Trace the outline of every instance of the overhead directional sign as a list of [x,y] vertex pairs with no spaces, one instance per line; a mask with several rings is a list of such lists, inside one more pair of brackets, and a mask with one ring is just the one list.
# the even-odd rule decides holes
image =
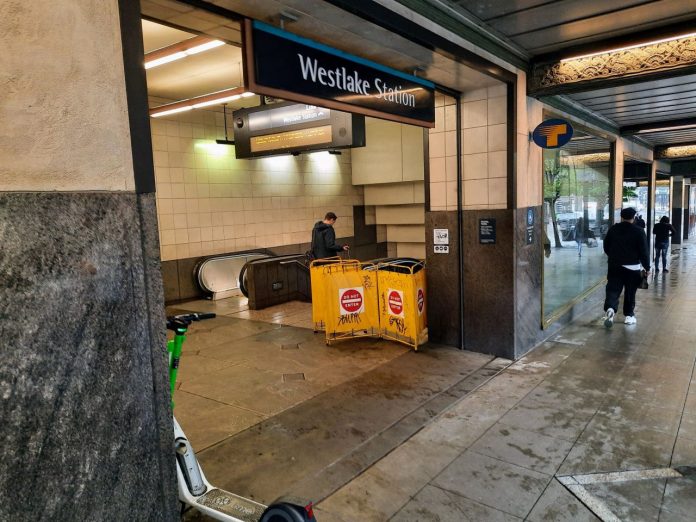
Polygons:
[[541,148],[550,149],[559,148],[568,143],[571,139],[573,135],[573,127],[567,120],[559,119],[550,119],[544,121],[536,127],[532,134],[533,141]]
[[264,94],[284,99],[427,127],[434,127],[434,84],[426,80],[341,51],[261,22],[246,20],[244,27],[245,81],[247,89],[258,94]]

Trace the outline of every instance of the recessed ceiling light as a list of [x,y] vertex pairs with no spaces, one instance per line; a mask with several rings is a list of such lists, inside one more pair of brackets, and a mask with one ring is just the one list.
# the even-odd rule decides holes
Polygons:
[[613,49],[606,50],[588,54],[566,58],[560,60],[561,63],[569,61],[576,60],[612,53],[648,46],[696,36],[695,32],[689,33],[671,37],[637,44]]
[[154,51],[145,55],[145,69],[149,69],[196,54],[225,45],[225,42],[218,40],[211,40],[210,38],[198,36]]

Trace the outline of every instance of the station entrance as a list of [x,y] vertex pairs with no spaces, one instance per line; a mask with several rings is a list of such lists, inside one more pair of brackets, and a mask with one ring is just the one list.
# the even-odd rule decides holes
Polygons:
[[[488,203],[490,185],[496,194],[505,193],[505,151],[489,151],[488,128],[505,126],[506,86],[472,70],[469,96],[461,100],[466,130],[456,116],[457,98],[440,92],[434,93],[434,126],[429,128],[336,110],[253,92],[244,87],[245,54],[234,21],[227,21],[225,38],[219,36],[222,29],[204,31],[149,17],[142,22],[152,138],[163,279],[168,315],[187,312],[214,312],[217,318],[192,325],[183,353],[175,395],[176,413],[211,480],[225,488],[266,503],[282,492],[315,498],[327,495],[395,447],[443,409],[502,369],[508,361],[431,343],[415,352],[402,344],[371,338],[345,340],[327,347],[323,335],[313,328],[310,297],[297,280],[288,281],[287,263],[300,272],[305,250],[310,249],[312,227],[329,212],[336,213],[336,243],[351,247],[342,256],[363,261],[388,258],[426,259],[425,210],[449,210],[461,205],[461,184],[468,183]],[[256,151],[235,141],[240,121],[252,114],[268,114],[282,108],[290,120],[310,113],[321,120],[329,112],[353,123],[351,139],[341,141],[346,127],[334,127],[331,142],[320,141],[330,119],[277,129],[256,143]],[[243,266],[255,259],[270,267],[254,286],[269,291],[244,295]],[[304,145],[273,149],[284,140],[300,140]],[[258,470],[272,470],[277,481],[270,484]],[[278,300],[275,287],[293,290]],[[465,150],[457,146],[457,134],[467,138]]]

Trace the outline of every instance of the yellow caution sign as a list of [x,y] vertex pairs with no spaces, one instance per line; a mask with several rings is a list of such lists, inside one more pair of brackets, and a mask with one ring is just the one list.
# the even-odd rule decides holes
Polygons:
[[396,260],[391,262],[383,263],[378,266],[379,309],[380,331],[381,337],[397,341],[412,346],[415,350],[427,341],[426,278],[425,277],[424,262],[411,260]]

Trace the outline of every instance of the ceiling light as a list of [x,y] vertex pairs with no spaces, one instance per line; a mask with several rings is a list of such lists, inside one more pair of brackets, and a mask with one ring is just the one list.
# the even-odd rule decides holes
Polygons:
[[162,111],[157,113],[151,114],[152,117],[159,117],[177,113],[182,112],[184,112],[192,109],[192,106],[180,106],[182,107],[178,107],[167,110]]
[[561,59],[561,63],[573,60],[578,60],[595,56],[597,56],[642,47],[653,45],[696,36],[696,33],[692,33],[687,34],[641,43],[624,47],[601,51],[584,55]]
[[212,49],[221,46],[225,44],[225,42],[218,40],[214,40],[203,44],[189,49],[184,53],[187,55],[192,55]]
[[215,92],[200,96],[163,105],[150,109],[150,116],[157,117],[193,109],[203,108],[209,106],[222,104],[239,99],[245,95],[244,87],[238,87]]
[[660,127],[649,129],[643,129],[635,132],[635,134],[649,133],[656,132],[661,132],[678,130],[696,128],[696,124],[689,124],[685,125],[666,127]]
[[226,44],[225,42],[204,37],[198,36],[157,50],[146,54],[145,57],[145,69],[149,69],[161,65],[212,49]]
[[213,105],[217,105],[225,103],[230,101],[234,101],[240,98],[242,95],[233,95],[226,97],[205,101],[198,103],[192,105],[192,108],[197,109],[195,108],[200,108]]
[[171,62],[185,57],[187,55],[183,52],[177,52],[172,54],[146,62],[145,63],[145,69],[148,69]]

